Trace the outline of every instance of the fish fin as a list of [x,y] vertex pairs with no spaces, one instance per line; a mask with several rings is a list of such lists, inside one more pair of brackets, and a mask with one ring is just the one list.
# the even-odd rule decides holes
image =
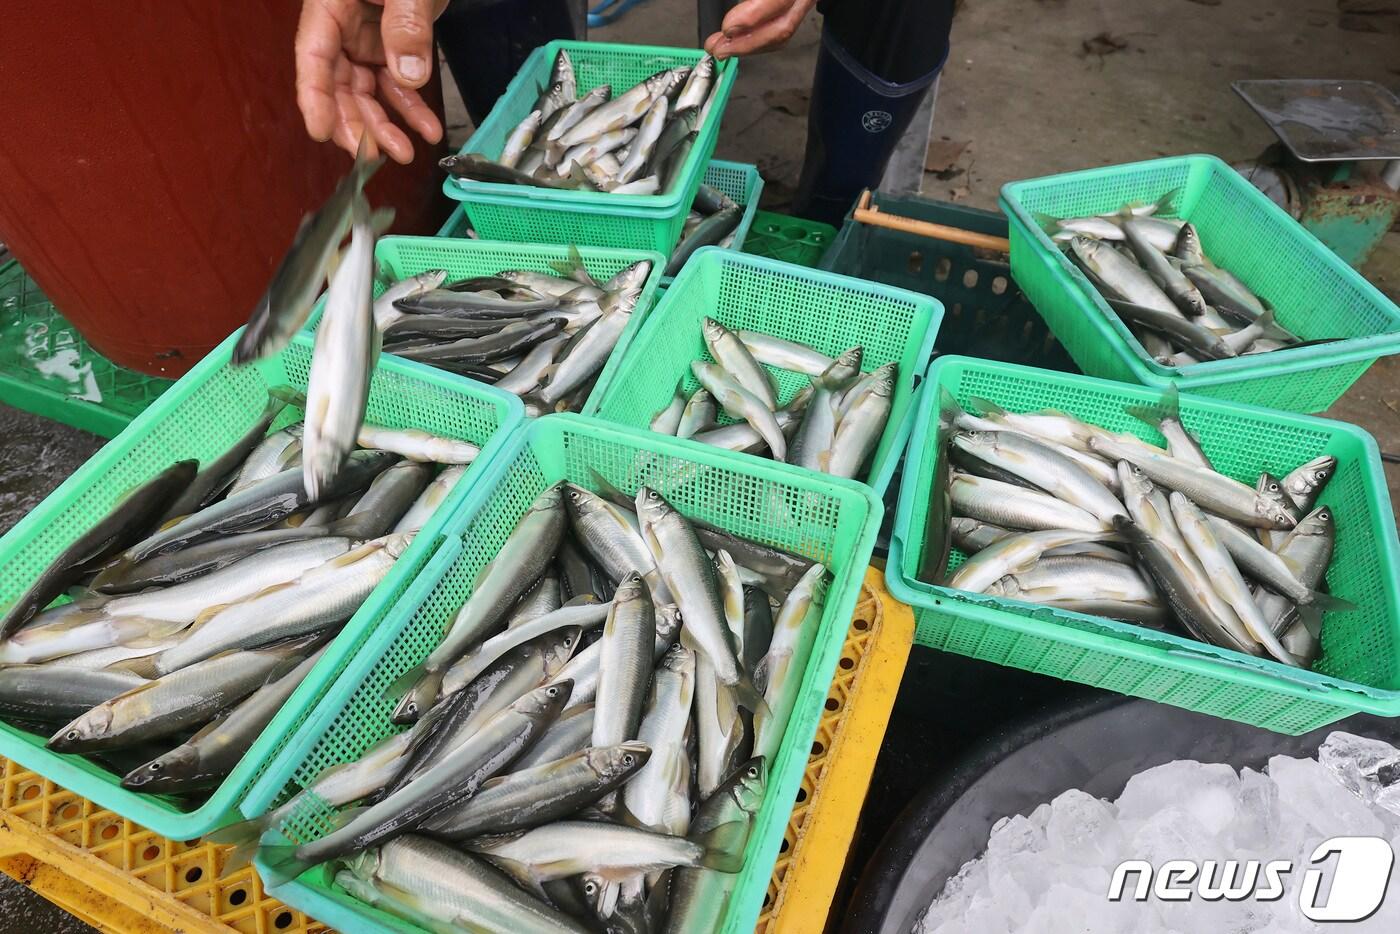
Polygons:
[[205,835],[203,842],[224,846],[232,846],[233,850],[225,857],[223,864],[223,872],[230,873],[250,864],[258,849],[259,841],[264,829],[260,818],[239,822]]
[[1056,231],[1059,227],[1060,219],[1052,216],[1043,212],[1032,212],[1032,218],[1034,222],[1046,232],[1049,233]]
[[1167,210],[1175,199],[1182,193],[1182,186],[1178,186],[1171,189],[1165,193],[1154,202],[1154,214]]
[[384,155],[370,158],[369,134],[366,130],[362,135],[359,143],[352,168],[352,183],[356,191],[360,191],[375,173],[386,161]]
[[1264,305],[1265,311],[1256,319],[1256,323],[1263,322],[1261,337],[1284,342],[1288,344],[1294,344],[1299,342],[1298,337],[1277,323],[1275,309],[1262,298],[1258,300]]
[[998,404],[983,397],[974,396],[968,398],[969,405],[986,417],[999,417],[1009,414],[1007,410]]
[[1146,405],[1124,406],[1124,411],[1130,416],[1155,429],[1159,426],[1164,417],[1154,406]]
[[725,823],[689,838],[693,842],[703,846],[706,851],[701,860],[701,865],[705,868],[727,873],[736,873],[742,868],[745,844],[747,840],[749,829],[747,821],[739,820]]
[[376,237],[383,236],[391,226],[395,218],[396,210],[391,207],[382,207],[373,210],[369,215],[368,220],[369,225]]
[[716,695],[717,707],[717,714],[722,724],[730,724],[739,718],[739,708],[747,709],[757,718],[765,719],[771,716],[771,712],[762,694],[758,692],[749,674],[741,670],[739,682],[732,685],[722,685]]
[[297,857],[298,846],[288,844],[263,845],[256,848],[261,860],[258,870],[265,886],[272,889],[290,882],[311,868],[311,864]]
[[1301,605],[1297,607],[1298,611],[1299,623],[1305,626],[1307,630],[1313,638],[1320,639],[1322,630],[1322,611],[1317,605]]
[[1319,611],[1348,612],[1358,610],[1358,606],[1342,598],[1318,591],[1313,591],[1306,606]]
[[113,628],[115,632],[117,644],[126,645],[128,639],[135,641],[162,641],[186,629],[188,624],[183,621],[150,620],[142,617],[129,617],[114,621]]

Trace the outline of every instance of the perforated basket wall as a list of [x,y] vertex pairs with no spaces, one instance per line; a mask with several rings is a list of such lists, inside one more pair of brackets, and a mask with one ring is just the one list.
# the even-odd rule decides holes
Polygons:
[[[359,643],[391,607],[432,552],[443,521],[466,496],[495,451],[524,418],[521,402],[508,394],[407,361],[384,356],[373,377],[366,419],[390,427],[414,427],[483,445],[483,453],[383,581],[368,598],[236,768],[198,808],[190,809],[173,798],[132,792],[119,787],[120,777],[79,756],[50,753],[41,737],[0,722],[0,753],[50,778],[76,793],[166,836],[189,840],[237,818],[238,801],[271,755],[341,669]],[[0,606],[11,602],[73,540],[114,507],[126,493],[176,461],[192,457],[205,462],[222,453],[252,425],[264,409],[269,388],[285,384],[304,391],[311,357],[312,338],[298,335],[284,353],[238,369],[228,363],[237,332],[176,383],[0,540]]]
[[[737,71],[737,59],[722,61],[716,75],[718,95],[672,190],[654,195],[619,195],[590,191],[561,190],[445,178],[442,188],[448,197],[460,201],[473,227],[484,239],[547,243],[572,243],[656,251],[668,255],[675,244],[704,169],[713,154],[722,117]],[[534,50],[483,123],[461,150],[498,158],[511,131],[532,111],[541,89],[547,84],[557,51],[567,50],[575,66],[579,96],[606,82],[619,95],[655,72],[680,65],[693,65],[703,54],[700,50],[650,46],[564,41],[553,42]]]
[[[1010,221],[1012,275],[1083,371],[1091,375],[1161,387],[1173,382],[1183,391],[1294,411],[1322,412],[1352,384],[1377,357],[1400,351],[1400,310],[1359,274],[1225,163],[1211,156],[1192,155],[1088,170],[1007,184],[1000,201]],[[1177,192],[1165,214],[1188,219],[1198,227],[1205,253],[1275,307],[1278,322],[1305,340],[1340,339],[1307,347],[1170,368],[1151,360],[1133,335],[1036,221],[1039,215],[1064,218],[1114,211],[1130,201],[1153,201],[1172,191]]]
[[[1357,605],[1357,611],[1324,614],[1321,657],[1310,672],[1177,636],[1087,615],[961,592],[925,583],[933,570],[924,565],[944,526],[928,529],[931,493],[942,446],[938,428],[938,387],[946,388],[961,405],[973,398],[989,399],[1012,411],[1060,410],[1114,431],[1130,432],[1159,445],[1163,438],[1126,413],[1125,406],[1157,405],[1160,392],[1101,380],[951,356],[932,366],[911,441],[887,572],[891,593],[915,607],[918,643],[1248,723],[1277,732],[1298,734],[1360,711],[1389,716],[1400,714],[1400,590],[1396,578],[1398,552],[1393,515],[1375,441],[1364,431],[1343,423],[1183,394],[1180,401],[1183,422],[1198,438],[1215,468],[1252,486],[1263,471],[1280,476],[1323,452],[1338,457],[1338,469],[1318,500],[1334,512],[1337,534],[1335,555],[1326,576],[1329,591]],[[955,550],[949,567],[963,560]]]
[[[689,364],[695,360],[711,360],[700,329],[705,316],[713,317],[729,328],[759,331],[803,343],[833,357],[853,345],[863,346],[862,369],[867,372],[894,360],[900,366],[890,419],[864,479],[880,492],[887,486],[903,446],[914,383],[926,365],[943,312],[941,304],[929,296],[763,258],[710,248],[698,251],[669,288],[629,351],[596,412],[603,419],[646,428],[655,414],[668,404],[678,384],[687,394],[697,386]],[[769,368],[778,381],[780,402],[785,403],[811,380],[795,372]]]
[[[592,470],[629,494],[645,484],[662,491],[679,510],[748,538],[781,546],[827,564],[832,574],[813,651],[803,678],[801,693],[778,755],[770,764],[767,793],[750,838],[734,896],[724,911],[722,931],[752,931],[798,788],[879,523],[881,506],[866,487],[710,449],[695,450],[673,439],[567,414],[531,421],[488,484],[483,484],[453,520],[453,531],[395,617],[378,630],[249,795],[244,809],[251,816],[305,786],[326,766],[350,760],[397,727],[388,721],[393,704],[384,697],[385,688],[434,649],[481,567],[492,559],[538,493],[562,479],[593,487]],[[334,888],[321,868],[276,889],[278,897],[344,932],[372,932],[389,923],[387,918]],[[306,806],[282,829],[296,840],[319,837],[330,824],[325,807]]]
[[[509,269],[559,274],[552,264],[570,261],[570,248],[566,245],[543,245],[435,237],[385,237],[376,243],[376,258],[391,277],[397,280],[432,269],[447,269],[449,281],[479,276],[490,276]],[[652,267],[630,318],[582,409],[586,414],[597,408],[606,385],[613,379],[623,355],[656,303],[665,259],[655,252],[590,247],[582,247],[577,249],[586,270],[598,281],[604,281],[628,266],[643,260],[651,262]],[[380,294],[386,286],[376,281],[375,294]],[[320,313],[319,305],[312,327]]]

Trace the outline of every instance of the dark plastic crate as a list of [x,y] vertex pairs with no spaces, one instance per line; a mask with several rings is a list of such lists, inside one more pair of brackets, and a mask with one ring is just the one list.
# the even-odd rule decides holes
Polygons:
[[[936,355],[955,354],[1077,373],[1078,369],[1011,277],[1008,255],[856,222],[849,217],[820,265],[825,269],[932,295],[943,303],[946,313],[935,344]],[[888,213],[1002,237],[1008,236],[1008,221],[999,213],[914,197],[897,197],[873,193],[873,203]],[[752,230],[759,231],[763,219],[761,213]]]
[[810,267],[818,267],[837,234],[836,228],[821,222],[760,210],[756,215],[749,229],[743,252]]

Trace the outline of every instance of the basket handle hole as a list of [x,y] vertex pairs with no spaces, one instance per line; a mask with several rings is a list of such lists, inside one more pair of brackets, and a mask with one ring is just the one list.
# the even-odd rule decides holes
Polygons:
[[939,257],[934,268],[934,277],[937,282],[946,282],[951,274],[952,268],[951,260],[947,257]]

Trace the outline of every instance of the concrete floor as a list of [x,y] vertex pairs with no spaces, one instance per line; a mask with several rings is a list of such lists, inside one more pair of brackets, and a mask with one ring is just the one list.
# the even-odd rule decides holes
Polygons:
[[[1327,76],[1378,80],[1393,87],[1400,83],[1400,45],[1395,36],[1341,30],[1334,5],[1322,0],[1165,0],[1152,4],[1089,0],[966,0],[959,13],[937,103],[931,160],[940,170],[924,175],[925,195],[993,209],[1000,185],[1015,179],[1170,154],[1208,151],[1230,160],[1255,156],[1270,140],[1269,134],[1228,88],[1230,80],[1249,77]],[[802,160],[808,89],[820,30],[813,15],[781,52],[745,60],[723,127],[718,156],[757,164],[766,180],[764,205],[780,210],[789,203]],[[99,445],[101,440],[0,406],[0,531],[7,529]],[[1378,362],[1327,414],[1362,425],[1374,434],[1384,450],[1400,452],[1400,357]],[[592,32],[598,40],[674,45],[695,44],[694,9],[690,0],[646,0],[617,24]],[[33,896],[17,898],[14,884],[0,878],[0,932],[78,930],[84,928]],[[1400,297],[1400,235],[1392,233],[1363,272],[1391,297]],[[459,102],[449,101],[450,138],[459,143],[471,131]],[[1400,501],[1400,468],[1387,465],[1392,501]]]

